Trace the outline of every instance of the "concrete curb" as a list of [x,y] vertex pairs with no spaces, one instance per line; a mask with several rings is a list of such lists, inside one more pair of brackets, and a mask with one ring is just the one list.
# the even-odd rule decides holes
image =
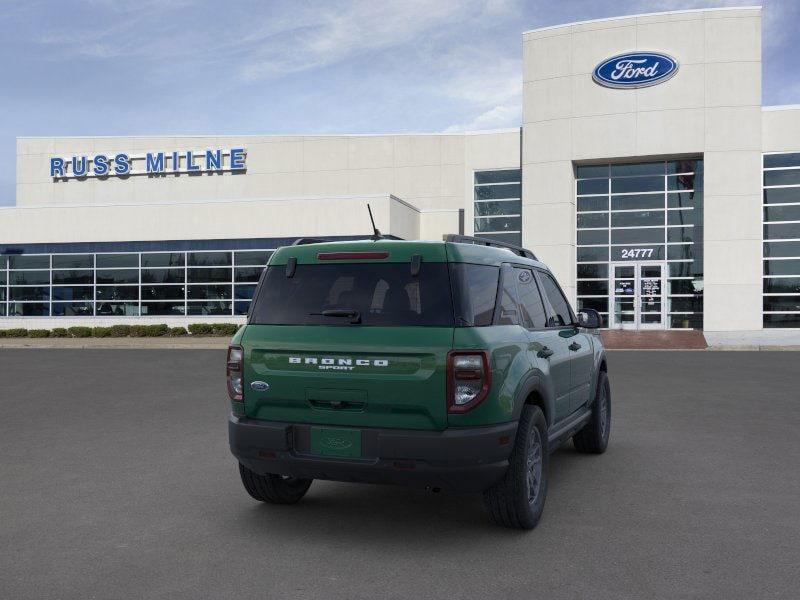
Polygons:
[[213,337],[179,338],[160,337],[158,338],[14,338],[0,339],[0,349],[6,348],[11,349],[226,349],[230,341],[229,337]]
[[741,345],[724,344],[722,345],[709,346],[708,350],[721,351],[800,351],[800,346],[794,345],[749,345],[745,344]]
[[605,348],[610,352],[629,352],[644,351],[651,352],[655,351],[660,352],[695,352],[718,351],[800,351],[800,346],[793,345],[789,346],[769,345],[718,345],[705,348]]
[[645,351],[649,352],[653,351],[664,352],[694,352],[717,351],[800,351],[800,346],[794,345],[787,346],[773,345],[722,345],[710,346],[706,348],[639,348],[605,348],[610,352],[628,352]]

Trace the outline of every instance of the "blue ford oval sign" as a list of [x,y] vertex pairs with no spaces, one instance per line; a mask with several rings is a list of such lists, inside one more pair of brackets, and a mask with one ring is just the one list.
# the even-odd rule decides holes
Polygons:
[[603,86],[613,88],[640,88],[658,84],[672,77],[678,71],[678,64],[675,59],[663,53],[647,52],[631,52],[612,57],[599,64],[594,70],[593,75],[594,81]]

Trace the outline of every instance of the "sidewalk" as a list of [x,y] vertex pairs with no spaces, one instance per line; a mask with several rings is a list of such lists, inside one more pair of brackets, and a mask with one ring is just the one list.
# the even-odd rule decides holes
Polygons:
[[711,350],[800,350],[800,331],[791,329],[769,329],[763,330],[736,332],[705,332],[705,337]]
[[230,341],[230,337],[148,337],[132,338],[0,338],[0,348],[65,349],[205,349],[226,349]]
[[600,332],[605,347],[610,350],[705,350],[708,346],[702,331],[692,330],[658,330],[640,331],[607,329]]
[[729,351],[800,351],[800,330],[766,330],[735,332],[713,332],[694,330],[655,330],[643,331],[621,330],[603,330],[601,334],[605,347],[610,350],[698,350]]

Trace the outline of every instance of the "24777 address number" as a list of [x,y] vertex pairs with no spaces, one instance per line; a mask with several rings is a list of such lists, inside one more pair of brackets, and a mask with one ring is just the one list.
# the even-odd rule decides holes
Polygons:
[[627,249],[623,248],[621,251],[621,259],[643,259],[652,258],[654,253],[654,248],[633,248]]

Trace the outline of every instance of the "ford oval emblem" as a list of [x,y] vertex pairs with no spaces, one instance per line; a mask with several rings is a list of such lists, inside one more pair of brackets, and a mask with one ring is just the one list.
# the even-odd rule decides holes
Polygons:
[[261,392],[265,392],[270,388],[269,384],[263,381],[253,381],[250,385],[251,389],[255,391]]
[[606,87],[619,89],[648,87],[665,81],[675,75],[678,69],[678,62],[673,58],[663,53],[649,52],[631,52],[614,56],[605,60],[594,69],[593,78],[596,83]]

